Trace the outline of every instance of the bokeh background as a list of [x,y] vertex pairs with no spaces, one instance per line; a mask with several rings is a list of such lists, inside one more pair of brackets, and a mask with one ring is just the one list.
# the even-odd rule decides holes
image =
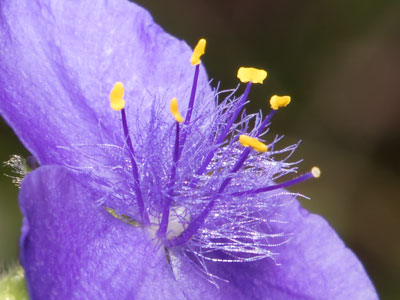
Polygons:
[[[222,89],[236,86],[238,82],[235,75],[238,67],[245,65],[268,69],[269,75],[263,86],[254,87],[251,94],[250,111],[268,110],[267,100],[275,93],[291,95],[293,102],[274,118],[270,134],[280,133],[287,136],[283,145],[303,140],[293,160],[304,159],[299,169],[305,171],[317,164],[324,174],[318,181],[310,181],[291,188],[311,197],[311,201],[303,200],[302,204],[311,211],[324,216],[363,262],[382,299],[400,299],[400,50],[400,0],[316,0],[290,1],[250,0],[246,2],[237,0],[167,1],[141,0],[136,2],[149,9],[157,22],[172,34],[194,45],[201,36],[208,39],[207,51],[203,61],[214,84],[220,81]],[[6,176],[0,176],[0,266],[15,261],[18,255],[18,241],[21,218],[17,202],[18,190]],[[11,154],[29,155],[9,128],[0,120],[0,161],[6,161]],[[11,174],[9,169],[1,167],[0,173]]]

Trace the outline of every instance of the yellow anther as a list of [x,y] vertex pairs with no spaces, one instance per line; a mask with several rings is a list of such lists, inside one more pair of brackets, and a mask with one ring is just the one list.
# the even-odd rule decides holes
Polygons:
[[241,82],[245,83],[249,82],[262,84],[264,80],[265,80],[267,76],[267,72],[265,70],[248,67],[240,67],[238,71],[237,76],[240,80]]
[[174,98],[171,100],[170,107],[170,111],[173,116],[177,122],[182,123],[183,121],[183,119],[180,113],[179,112],[178,107],[178,103],[176,98]]
[[190,61],[192,65],[197,65],[201,63],[200,57],[205,53],[206,41],[205,39],[200,39],[195,47]]
[[313,167],[311,170],[311,172],[314,178],[319,178],[321,174],[321,172],[319,168],[317,167]]
[[122,83],[120,82],[116,82],[110,94],[110,104],[112,109],[116,111],[119,111],[123,109],[125,104],[125,102],[123,98],[124,94],[124,87]]
[[281,96],[273,95],[270,99],[270,104],[272,109],[276,110],[282,107],[286,107],[291,101],[291,97],[289,96]]
[[240,144],[245,147],[251,147],[255,150],[262,153],[267,151],[268,149],[266,145],[255,138],[250,137],[246,135],[240,135],[239,140]]

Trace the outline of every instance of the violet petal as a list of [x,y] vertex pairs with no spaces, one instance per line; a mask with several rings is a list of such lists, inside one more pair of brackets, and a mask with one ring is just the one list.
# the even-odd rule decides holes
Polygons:
[[102,208],[87,200],[94,196],[92,190],[88,190],[83,186],[64,168],[57,166],[44,166],[27,175],[23,183],[20,195],[20,204],[24,219],[21,240],[21,262],[25,270],[28,288],[31,299],[185,299],[173,276],[162,249],[156,251],[157,247],[142,229],[127,224],[113,217]]
[[[5,0],[0,3],[0,113],[13,129],[30,152],[43,164],[59,163],[63,160],[75,165],[81,162],[73,157],[73,153],[59,150],[58,146],[69,146],[75,144],[95,144],[110,141],[113,132],[120,130],[120,115],[114,113],[109,106],[109,92],[116,81],[122,81],[126,87],[125,97],[127,102],[128,111],[140,111],[147,115],[151,105],[157,102],[166,107],[172,97],[177,97],[183,104],[188,102],[194,69],[189,62],[192,51],[185,43],[167,34],[153,20],[149,13],[137,5],[126,0],[41,1],[17,1]],[[202,67],[199,82],[199,89],[209,89],[207,75]],[[167,108],[164,113],[169,116]]]
[[207,292],[210,297],[205,299],[266,299],[282,300],[293,299],[350,299],[369,300],[378,299],[376,292],[361,263],[351,250],[347,248],[332,228],[322,217],[310,213],[299,205],[299,201],[294,201],[288,206],[283,207],[281,214],[289,222],[285,224],[276,224],[275,232],[292,232],[293,236],[288,243],[275,249],[279,254],[276,263],[271,258],[249,263],[219,263],[209,264],[209,271],[220,278],[228,281],[228,283],[218,280],[220,294],[220,298],[215,298],[215,288],[200,276],[195,269],[184,263],[181,266],[183,276],[179,278],[180,284],[187,289],[197,287],[197,292],[201,294]]

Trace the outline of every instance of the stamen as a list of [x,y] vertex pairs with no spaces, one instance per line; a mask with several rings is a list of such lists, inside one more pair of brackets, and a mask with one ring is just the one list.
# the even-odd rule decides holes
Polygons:
[[182,123],[183,121],[183,119],[180,113],[179,112],[178,107],[178,103],[176,98],[171,99],[170,108],[171,113],[175,119],[178,123]]
[[274,115],[276,111],[277,110],[272,110],[267,116],[262,123],[258,129],[256,135],[256,137],[260,136],[263,132],[266,127],[267,126]]
[[255,138],[245,135],[240,135],[239,140],[242,146],[247,147],[251,147],[258,152],[263,153],[267,151],[268,149],[266,145]]
[[293,185],[307,180],[313,178],[317,178],[320,176],[321,172],[319,168],[317,167],[313,167],[309,172],[302,175],[298,177],[279,184],[264,187],[256,189],[244,191],[234,193],[230,194],[234,196],[251,195],[266,192],[278,189],[288,187]]
[[124,94],[124,87],[122,83],[120,82],[116,82],[110,94],[110,105],[113,110],[118,111],[122,110],[124,108],[125,104],[125,102],[123,98]]
[[176,120],[176,135],[173,153],[173,162],[171,170],[170,180],[167,187],[168,195],[165,200],[163,207],[162,218],[159,227],[157,231],[157,236],[160,238],[164,237],[166,233],[168,227],[170,215],[170,208],[173,198],[173,190],[175,182],[176,170],[177,164],[179,160],[180,156],[180,145],[179,141],[180,133],[180,127],[179,123],[183,121],[183,119],[178,110],[177,98],[173,98],[171,102],[170,109],[172,114]]
[[192,86],[191,94],[190,96],[187,114],[186,113],[185,123],[184,121],[185,126],[189,124],[191,117],[194,104],[195,97],[197,86],[198,79],[199,75],[200,65],[196,65],[195,70]]
[[[162,217],[159,228],[157,232],[157,236],[161,237],[165,235],[167,229],[170,212],[170,208],[172,201],[173,188],[176,172],[176,165],[179,160],[181,154],[188,134],[187,130],[184,130],[181,139],[181,143],[179,143],[180,128],[179,123],[183,122],[183,119],[179,112],[176,97],[171,102],[170,109],[172,114],[177,121],[176,128],[176,135],[174,151],[173,157],[174,161],[171,172],[171,176],[170,183],[168,187],[168,196],[164,203]],[[200,39],[193,52],[191,59],[191,64],[196,66],[193,81],[191,93],[189,101],[188,110],[185,118],[184,125],[187,126],[190,121],[193,109],[197,86],[201,62],[200,57],[205,53],[206,41],[205,39]]]
[[165,237],[166,232],[168,227],[170,215],[170,207],[172,203],[173,198],[172,197],[172,193],[168,193],[168,195],[166,199],[165,200],[163,208],[162,216],[157,233],[156,232],[157,237],[161,238]]
[[194,50],[191,58],[190,61],[192,65],[199,65],[201,62],[200,57],[205,53],[206,41],[205,39],[200,39]]
[[[283,96],[279,98],[285,98],[278,101],[274,99],[279,96],[274,95],[274,96],[271,97],[270,102],[270,103],[272,110],[260,126],[257,131],[256,137],[257,137],[262,134],[265,128],[268,124],[269,122],[272,118],[279,107],[285,107],[289,104],[291,100],[290,96]],[[279,102],[280,105],[278,107],[278,103],[276,102]],[[278,108],[273,108],[276,107]]]
[[237,76],[240,80],[241,82],[245,83],[249,82],[262,84],[264,80],[265,80],[267,76],[267,72],[265,70],[253,68],[251,67],[240,67],[238,71]]
[[[117,82],[114,86],[110,94],[110,99],[111,107],[116,111],[120,110],[121,114],[123,129],[125,140],[127,144],[132,168],[132,173],[134,181],[134,189],[136,196],[140,215],[144,224],[147,224],[149,221],[147,214],[144,209],[144,203],[140,187],[140,183],[139,179],[138,168],[134,156],[134,150],[132,142],[130,137],[129,130],[127,122],[126,113],[124,107],[124,101],[122,98],[124,94],[124,87],[121,82]],[[114,109],[118,107],[120,109]]]
[[[186,128],[190,121],[194,105],[194,103],[196,92],[200,68],[200,61],[199,59],[199,63],[195,65],[195,71],[192,86],[191,93],[189,101],[187,113],[185,118],[184,125]],[[201,51],[203,55],[205,51],[206,40],[204,39],[200,39],[195,49],[192,57],[192,59],[195,54],[195,51],[198,55]],[[184,130],[182,134],[179,155],[180,156],[183,149],[184,144],[185,144],[188,132],[187,130]]]
[[291,97],[289,96],[283,96],[273,95],[270,100],[270,104],[272,109],[275,110],[279,109],[281,107],[286,107],[291,101]]

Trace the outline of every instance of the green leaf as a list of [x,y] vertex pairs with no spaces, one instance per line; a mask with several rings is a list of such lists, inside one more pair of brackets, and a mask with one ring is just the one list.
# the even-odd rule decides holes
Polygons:
[[29,298],[27,293],[24,275],[24,271],[22,267],[17,265],[8,270],[5,274],[0,274],[0,300],[28,300]]

